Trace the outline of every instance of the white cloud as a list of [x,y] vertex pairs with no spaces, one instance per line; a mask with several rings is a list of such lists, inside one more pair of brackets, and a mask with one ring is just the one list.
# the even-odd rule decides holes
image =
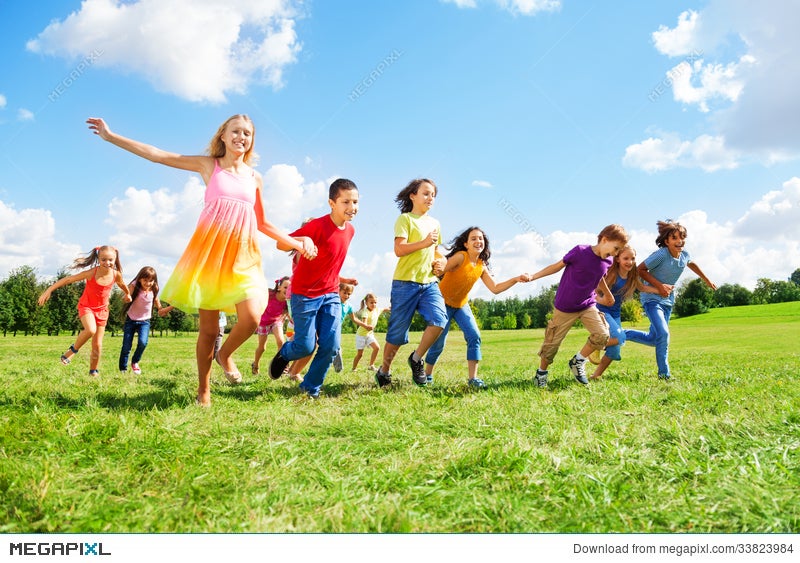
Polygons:
[[12,270],[25,265],[36,268],[42,277],[53,277],[58,270],[70,264],[83,250],[78,245],[63,242],[56,236],[54,219],[50,211],[43,209],[28,209],[18,210],[0,201],[0,274],[4,276]]
[[476,187],[489,188],[493,188],[493,186],[490,182],[481,180],[474,180],[471,185]]
[[7,104],[7,100],[5,96],[1,94],[0,95],[0,109],[1,109],[5,108]]
[[24,108],[20,108],[17,113],[17,119],[20,121],[33,121],[35,116],[30,110]]
[[[651,36],[658,52],[671,57],[687,56],[687,60],[672,69],[665,83],[672,85],[675,100],[685,104],[693,104],[712,117],[707,123],[713,128],[711,136],[724,138],[727,148],[745,157],[768,164],[800,157],[800,138],[796,133],[800,128],[800,98],[794,94],[800,86],[800,59],[795,55],[800,49],[800,35],[796,31],[796,23],[800,18],[800,4],[793,2],[752,3],[745,0],[711,0],[702,10],[682,12],[674,29],[662,25]],[[714,99],[724,101],[724,107],[713,108],[709,102]],[[696,61],[700,55],[705,61]]]
[[[740,66],[752,64],[755,62],[751,56],[745,56],[737,63],[731,63],[727,65],[713,64],[704,64],[702,59],[696,60],[691,64],[685,61],[681,62],[667,73],[667,79],[672,82],[674,99],[685,104],[697,104],[701,112],[705,113],[709,112],[708,101],[715,98],[720,98],[733,102],[737,101],[744,87],[743,81],[739,76]],[[698,87],[693,84],[693,76],[699,80]]]
[[685,55],[697,51],[697,46],[698,40],[697,35],[699,24],[699,14],[692,10],[681,13],[678,19],[678,25],[674,28],[669,28],[663,25],[659,26],[658,31],[652,33],[652,39],[657,50],[663,54],[673,57]]
[[800,240],[800,178],[794,177],[784,183],[781,190],[776,190],[766,193],[758,202],[754,203],[741,219],[736,224],[735,233],[740,236],[756,238],[762,240],[787,239]]
[[623,164],[629,167],[638,168],[650,173],[663,171],[674,168],[699,168],[707,172],[711,172],[722,169],[733,169],[739,165],[739,154],[727,147],[723,137],[706,135],[701,135],[692,141],[682,140],[675,134],[667,134],[660,138],[651,137],[641,142],[627,147],[623,159]]
[[323,181],[307,183],[295,166],[286,164],[272,165],[263,175],[265,213],[268,220],[290,231],[300,227],[303,221],[310,216],[316,217],[329,210],[327,203],[328,199],[328,185]]
[[281,88],[283,68],[295,61],[301,47],[294,28],[295,9],[291,0],[277,0],[270,2],[253,2],[246,0],[231,0],[223,4],[210,0],[142,0],[124,3],[113,0],[84,0],[80,9],[62,20],[53,22],[34,39],[28,42],[27,48],[34,52],[74,59],[92,54],[93,65],[141,75],[157,89],[191,101],[206,102],[224,102],[228,93],[244,93],[251,82],[263,81],[277,88]]
[[[532,15],[545,11],[558,11],[561,7],[561,0],[493,0],[493,3],[497,5],[501,8],[513,14]],[[454,4],[460,8],[472,9],[476,8],[478,4],[478,0],[442,0],[446,3]]]

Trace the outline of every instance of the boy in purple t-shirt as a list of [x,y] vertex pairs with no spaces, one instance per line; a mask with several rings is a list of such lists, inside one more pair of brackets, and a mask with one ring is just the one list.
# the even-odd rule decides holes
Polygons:
[[603,350],[609,337],[609,329],[604,317],[595,306],[595,293],[598,288],[606,295],[612,295],[603,278],[612,263],[613,259],[627,243],[628,235],[622,226],[614,224],[606,227],[598,234],[597,245],[579,245],[574,247],[558,262],[544,268],[532,276],[532,281],[564,270],[556,294],[553,315],[547,326],[544,341],[539,352],[540,366],[536,373],[535,380],[538,387],[547,386],[548,367],[553,361],[563,340],[576,320],[580,319],[591,335],[580,351],[569,362],[570,370],[579,383],[588,385],[584,366],[586,358],[594,350]]

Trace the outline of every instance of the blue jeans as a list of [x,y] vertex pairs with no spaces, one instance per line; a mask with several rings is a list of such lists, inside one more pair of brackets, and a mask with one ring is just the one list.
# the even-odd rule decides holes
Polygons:
[[441,334],[428,351],[425,360],[429,365],[435,365],[444,348],[449,330],[453,319],[462,330],[467,346],[467,360],[481,360],[481,336],[469,304],[457,309],[446,305],[447,322]]
[[620,361],[621,359],[621,346],[627,341],[626,332],[621,327],[621,318],[616,318],[609,313],[603,312],[604,316],[609,327],[609,338],[616,338],[620,341],[617,345],[607,346],[605,350],[605,356],[608,356],[611,360]]
[[411,281],[393,280],[390,294],[391,310],[388,324],[386,342],[400,347],[409,342],[409,331],[414,312],[418,311],[428,326],[446,327],[447,317],[444,301],[438,286],[438,282],[423,284]]
[[313,298],[297,294],[291,294],[291,308],[295,331],[293,339],[285,343],[279,352],[284,359],[291,361],[311,355],[317,345],[317,351],[300,386],[304,391],[313,396],[318,395],[334,356],[340,347],[341,327],[341,301],[337,291]]
[[138,335],[138,343],[130,363],[139,363],[148,344],[150,327],[150,320],[136,321],[126,318],[123,328],[123,339],[119,357],[119,371],[127,370],[130,351],[132,347],[134,335]]
[[670,377],[670,371],[668,362],[669,330],[668,324],[673,306],[654,301],[649,301],[643,304],[646,315],[651,323],[648,333],[635,330],[625,330],[627,340],[650,346],[654,345],[659,376]]

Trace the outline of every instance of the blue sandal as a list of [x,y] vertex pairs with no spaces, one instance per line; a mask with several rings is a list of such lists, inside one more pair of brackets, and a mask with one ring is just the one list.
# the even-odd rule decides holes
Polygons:
[[[71,358],[66,356],[66,352],[62,354],[60,359],[63,365],[69,365],[71,362]],[[77,354],[78,350],[74,349],[74,344],[69,346],[69,351],[72,352],[73,356]]]

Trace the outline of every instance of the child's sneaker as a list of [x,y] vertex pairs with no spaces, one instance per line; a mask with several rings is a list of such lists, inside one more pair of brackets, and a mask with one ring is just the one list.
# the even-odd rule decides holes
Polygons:
[[414,383],[419,386],[425,386],[427,383],[427,376],[425,373],[424,361],[420,358],[420,360],[416,361],[413,360],[413,352],[408,358],[408,364],[411,369],[412,373],[412,378]]
[[577,356],[573,356],[569,361],[568,365],[573,375],[578,382],[584,385],[588,385],[588,380],[585,371],[585,359],[581,360],[577,360]]
[[378,369],[375,373],[374,377],[377,385],[382,388],[391,385],[392,381],[391,374],[384,374]]
[[541,369],[537,369],[534,380],[538,387],[543,388],[547,386],[548,378],[548,371],[542,371]]
[[434,379],[432,374],[427,374],[426,377],[426,381],[427,385],[433,385]]
[[136,375],[141,375],[141,369],[138,363],[133,363],[131,366],[133,374]]
[[333,368],[336,373],[340,373],[343,369],[343,360],[341,350],[340,348],[336,353],[333,359]]
[[485,383],[480,379],[479,378],[475,378],[473,379],[469,379],[468,383],[469,387],[477,389],[486,389],[487,387]]
[[[367,368],[367,370],[372,372],[376,372],[379,370],[373,365],[369,365]],[[355,369],[354,370],[355,372]]]
[[669,381],[671,377],[670,374],[660,374],[659,372],[658,377],[660,380]]

